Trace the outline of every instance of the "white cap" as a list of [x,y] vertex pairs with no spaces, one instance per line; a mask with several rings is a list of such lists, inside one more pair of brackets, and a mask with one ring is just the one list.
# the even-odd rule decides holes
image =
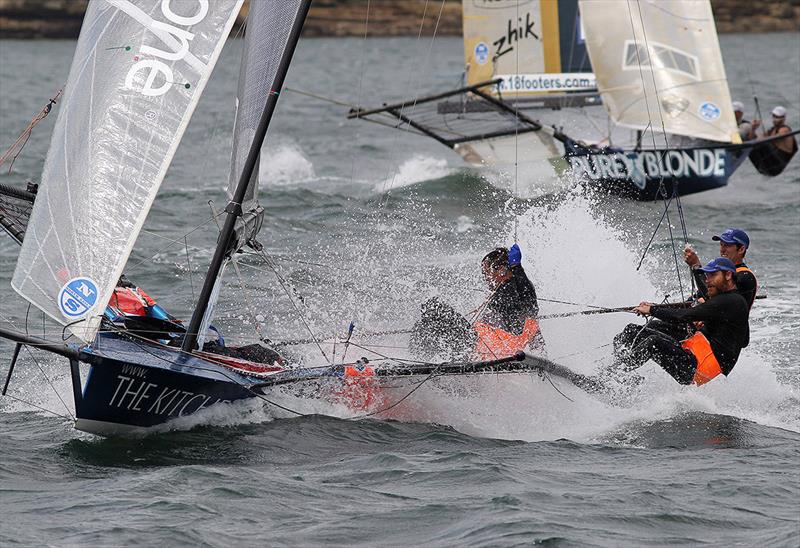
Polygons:
[[786,109],[782,106],[776,106],[772,111],[772,115],[776,117],[785,117],[786,115]]
[[744,112],[744,106],[742,102],[738,101],[734,101],[733,100],[732,105],[734,112]]

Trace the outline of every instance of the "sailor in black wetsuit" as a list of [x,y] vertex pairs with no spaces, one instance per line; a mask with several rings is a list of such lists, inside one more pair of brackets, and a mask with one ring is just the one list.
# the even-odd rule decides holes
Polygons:
[[[758,287],[757,279],[754,274],[745,264],[744,259],[751,241],[745,231],[735,228],[729,228],[720,234],[713,236],[712,240],[720,242],[720,256],[727,258],[733,262],[736,268],[734,279],[738,291],[745,299],[750,309],[753,305]],[[698,288],[698,296],[707,299],[708,295],[705,280],[705,274],[701,269],[701,263],[696,253],[690,246],[684,250],[684,260],[692,268],[694,277]]]
[[747,304],[736,288],[733,278],[736,268],[729,259],[721,257],[712,261],[700,270],[705,273],[709,299],[696,307],[685,309],[671,309],[644,302],[634,309],[637,314],[654,317],[669,323],[689,325],[695,322],[703,322],[701,328],[693,335],[684,341],[671,337],[660,330],[651,329],[646,325],[629,324],[614,340],[615,353],[619,362],[628,370],[638,368],[651,358],[681,384],[704,384],[721,373],[727,376],[737,362],[741,349],[749,345],[749,312]]
[[484,304],[478,310],[475,322],[471,323],[448,304],[437,298],[432,298],[421,306],[421,316],[412,329],[409,346],[418,357],[429,359],[444,356],[454,359],[471,359],[489,360],[512,355],[521,350],[530,350],[544,356],[544,342],[537,323],[538,304],[535,290],[521,265],[521,252],[516,243],[511,249],[497,248],[485,256],[482,261],[482,272],[492,293]]
[[521,264],[521,250],[515,243],[510,249],[497,248],[484,257],[481,264],[484,277],[492,293],[478,317],[474,325],[478,338],[475,351],[482,359],[490,359],[512,355],[521,350],[531,350],[542,356],[545,352],[544,342],[537,320],[539,309],[535,289],[526,274]]

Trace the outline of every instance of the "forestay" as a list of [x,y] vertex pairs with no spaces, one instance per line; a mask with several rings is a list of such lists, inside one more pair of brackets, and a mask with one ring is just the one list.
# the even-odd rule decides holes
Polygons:
[[244,0],[94,0],[88,6],[44,168],[41,183],[12,282],[15,290],[58,322],[69,326],[73,333],[86,342],[94,338],[102,314],[121,273],[167,169]]
[[659,131],[663,120],[665,133],[723,142],[740,142],[711,7],[709,0],[672,0],[668,3],[645,0],[580,0],[580,6],[589,54],[604,105],[613,121],[620,125],[641,130],[653,127]]
[[596,86],[586,51],[576,0],[463,0],[463,24],[465,64],[468,86],[496,78],[502,78],[500,89],[504,97],[510,97],[544,93],[593,90]]

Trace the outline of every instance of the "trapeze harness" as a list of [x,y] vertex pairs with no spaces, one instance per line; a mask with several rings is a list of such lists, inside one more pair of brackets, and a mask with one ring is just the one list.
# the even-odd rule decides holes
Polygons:
[[744,272],[748,272],[753,275],[753,277],[756,283],[754,290],[754,298],[748,304],[748,309],[752,308],[752,304],[753,304],[755,299],[755,295],[758,295],[758,282],[757,278],[755,274],[752,270],[745,266],[737,266],[736,269],[736,273]]
[[[681,342],[682,347],[694,355],[697,361],[697,367],[693,381],[697,386],[703,385],[716,377],[722,373],[721,367],[715,356],[707,338],[701,331],[697,331],[695,334]],[[755,274],[747,267],[741,266],[736,268],[736,272],[750,272],[755,278]],[[756,280],[756,294],[758,285]]]
[[[794,136],[790,136],[792,140],[792,149],[789,153],[776,147],[774,142],[761,143],[757,143],[750,152],[749,157],[751,161],[759,173],[769,176],[776,176],[783,172],[786,167],[798,150],[798,146],[797,141]],[[772,137],[778,135],[778,128],[773,127],[765,133],[767,137]],[[790,127],[784,125],[790,132],[792,131]]]
[[481,360],[490,360],[510,356],[529,347],[539,332],[539,325],[537,320],[529,317],[525,321],[523,329],[518,336],[505,330],[481,321],[476,322],[474,326],[478,339],[476,345],[475,352]]

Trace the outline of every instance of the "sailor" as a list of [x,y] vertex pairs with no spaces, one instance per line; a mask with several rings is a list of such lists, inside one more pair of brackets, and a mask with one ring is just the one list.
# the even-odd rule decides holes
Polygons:
[[[782,135],[787,135],[792,132],[792,128],[785,124],[786,110],[783,106],[776,106],[772,111],[772,127],[763,135],[767,138]],[[791,158],[799,148],[795,137],[790,135],[782,139],[779,139],[772,142],[778,153],[783,153],[786,157]],[[761,120],[754,120],[753,125],[754,130],[760,126]]]
[[169,314],[148,295],[145,291],[128,280],[125,275],[121,275],[115,288],[108,305],[116,315],[147,317],[170,321],[178,321]]
[[496,248],[482,259],[481,266],[483,274],[491,293],[484,303],[476,312],[477,316],[474,322],[469,321],[448,304],[437,298],[430,299],[421,306],[421,317],[412,328],[409,346],[418,357],[428,359],[445,356],[451,359],[467,359],[490,360],[512,355],[519,351],[528,350],[543,356],[545,352],[544,340],[538,326],[538,304],[535,290],[521,264],[522,255],[519,245],[515,244],[509,249],[504,247]]
[[724,257],[718,257],[699,270],[705,273],[709,299],[693,308],[671,309],[644,302],[632,310],[639,315],[650,316],[668,322],[687,325],[702,321],[702,327],[684,341],[645,326],[630,324],[613,340],[617,361],[627,370],[636,369],[650,359],[656,362],[680,384],[704,384],[720,374],[729,375],[737,361],[741,350],[749,344],[749,313],[747,304],[737,289],[734,281],[735,267],[733,262]]
[[[758,288],[758,283],[755,275],[748,267],[744,261],[750,243],[750,239],[745,231],[737,228],[730,228],[719,234],[712,237],[713,241],[720,241],[720,256],[729,259],[735,265],[736,271],[734,279],[738,291],[745,298],[749,308],[753,305]],[[698,289],[698,296],[704,299],[708,299],[708,293],[705,282],[705,275],[701,268],[702,263],[692,247],[688,246],[684,251],[684,260],[692,269]]]
[[[122,275],[119,280],[106,310],[105,318],[113,324],[123,325],[126,331],[148,339],[172,346],[180,346],[186,331],[182,322],[170,314],[164,309],[141,288],[137,286]],[[253,362],[283,365],[285,361],[277,352],[268,347],[258,344],[234,347],[226,345],[224,338],[216,327],[209,326],[206,334],[203,351]]]
[[743,142],[755,138],[753,124],[744,118],[744,104],[739,101],[733,101],[732,104],[739,133]]
[[535,288],[527,276],[521,264],[522,256],[519,246],[515,244],[509,249],[497,248],[485,256],[481,263],[483,275],[492,293],[481,311],[474,325],[477,336],[475,352],[480,359],[492,359],[508,356],[522,350],[529,350],[540,355],[545,355],[545,344],[537,320],[539,309]]

